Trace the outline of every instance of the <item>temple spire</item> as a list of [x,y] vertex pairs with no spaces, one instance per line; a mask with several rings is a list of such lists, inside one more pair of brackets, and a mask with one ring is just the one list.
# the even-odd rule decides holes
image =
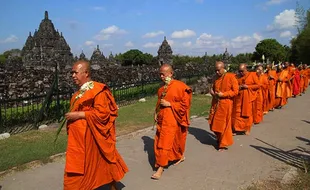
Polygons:
[[43,19],[47,20],[48,18],[48,11],[45,11],[45,18]]

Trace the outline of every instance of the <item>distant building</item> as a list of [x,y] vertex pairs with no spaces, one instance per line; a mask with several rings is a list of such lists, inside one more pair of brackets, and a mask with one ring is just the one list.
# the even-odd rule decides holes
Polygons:
[[164,37],[164,40],[159,48],[158,53],[158,61],[159,65],[161,65],[165,63],[170,64],[172,65],[173,63],[173,59],[172,55],[173,51],[172,51],[171,47],[166,39],[166,37]]
[[24,66],[31,66],[38,67],[36,66],[47,67],[55,67],[56,61],[59,67],[63,68],[67,65],[71,65],[73,61],[73,56],[70,48],[62,34],[55,30],[54,26],[52,22],[48,17],[48,13],[49,12],[45,11],[45,15],[39,26],[39,29],[34,32],[33,37],[30,31],[25,44],[22,50],[22,58]]

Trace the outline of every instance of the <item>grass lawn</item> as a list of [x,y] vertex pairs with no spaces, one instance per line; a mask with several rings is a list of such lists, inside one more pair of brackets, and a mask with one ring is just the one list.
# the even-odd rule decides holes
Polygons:
[[[35,130],[26,132],[11,136],[10,138],[0,141],[0,148],[1,152],[0,157],[0,171],[6,170],[15,166],[19,166],[25,163],[35,160],[39,160],[48,161],[49,156],[59,153],[65,152],[67,139],[65,131],[62,131],[55,147],[53,141],[55,137],[56,129],[50,129],[45,131],[39,131]],[[118,135],[126,134],[143,128],[152,126],[154,124],[153,117],[156,101],[156,96],[152,97],[147,97],[145,102],[140,102],[126,106],[120,108],[116,126]],[[192,100],[191,115],[203,116],[207,116],[210,106],[210,97],[203,95],[194,95]]]

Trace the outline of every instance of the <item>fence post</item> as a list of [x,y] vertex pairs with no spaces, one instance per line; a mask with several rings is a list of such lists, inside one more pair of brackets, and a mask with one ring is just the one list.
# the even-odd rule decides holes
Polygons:
[[60,105],[59,90],[59,83],[58,68],[58,63],[56,59],[55,70],[55,74],[56,86],[55,84],[56,90],[55,88],[56,92],[56,109],[57,113],[56,114],[57,120],[59,123],[61,115],[60,110]]

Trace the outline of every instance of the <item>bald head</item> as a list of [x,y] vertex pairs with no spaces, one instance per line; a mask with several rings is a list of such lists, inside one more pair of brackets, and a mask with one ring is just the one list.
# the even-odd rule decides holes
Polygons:
[[163,64],[160,68],[160,76],[163,82],[164,80],[164,83],[167,77],[168,77],[172,78],[173,76],[173,69],[171,65],[167,64]]
[[217,61],[215,65],[216,73],[218,76],[222,76],[225,72],[225,64],[221,61]]
[[264,73],[263,66],[262,65],[258,65],[256,68],[256,72],[258,75],[262,75]]
[[239,72],[243,77],[247,72],[247,64],[243,63],[242,62],[239,66]]
[[89,62],[88,62],[84,60],[80,60],[80,61],[75,62],[72,68],[72,77],[74,81],[78,86],[82,86],[85,83],[91,80],[90,75],[90,66]]

